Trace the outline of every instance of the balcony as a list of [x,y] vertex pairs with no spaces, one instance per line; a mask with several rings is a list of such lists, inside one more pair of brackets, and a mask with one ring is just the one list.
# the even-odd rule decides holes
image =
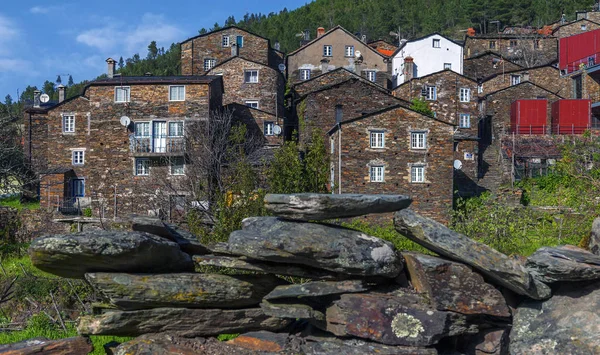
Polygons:
[[184,137],[179,136],[177,137],[158,137],[132,137],[130,140],[130,151],[136,156],[150,156],[173,155],[183,155],[185,151],[185,144]]

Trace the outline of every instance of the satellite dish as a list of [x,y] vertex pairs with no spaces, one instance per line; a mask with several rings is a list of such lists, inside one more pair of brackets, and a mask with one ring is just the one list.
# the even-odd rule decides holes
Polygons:
[[42,94],[40,97],[40,101],[43,103],[47,103],[50,99],[49,95],[46,94]]
[[360,58],[362,55],[360,51],[355,51],[355,56],[356,58]]
[[453,165],[456,170],[461,170],[463,164],[462,163],[460,160],[455,160]]
[[276,135],[280,135],[282,131],[281,127],[278,125],[274,125],[273,129],[273,133]]
[[131,121],[129,117],[127,116],[123,116],[120,118],[120,122],[124,127],[128,127],[130,125]]
[[282,63],[278,65],[279,72],[280,70],[281,72],[285,71],[286,68],[285,64]]

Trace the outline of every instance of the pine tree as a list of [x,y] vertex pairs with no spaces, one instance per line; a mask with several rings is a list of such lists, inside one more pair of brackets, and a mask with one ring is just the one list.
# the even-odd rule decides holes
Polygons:
[[59,75],[58,74],[56,81],[55,81],[57,84],[61,84],[62,82],[61,76]]
[[73,79],[71,75],[69,75],[68,84],[68,86],[73,86],[74,84],[74,83]]

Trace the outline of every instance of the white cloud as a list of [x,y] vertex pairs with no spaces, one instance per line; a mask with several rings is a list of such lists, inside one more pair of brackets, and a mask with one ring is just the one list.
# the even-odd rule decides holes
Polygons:
[[6,58],[0,58],[0,72],[18,72],[23,73],[30,72],[32,68],[31,62],[26,60]]
[[118,23],[114,19],[112,24],[103,27],[95,28],[79,33],[76,37],[77,42],[93,47],[105,52],[110,52],[118,51],[125,52],[122,56],[130,56],[135,53],[139,53],[143,57],[146,52],[148,44],[153,40],[164,46],[169,45],[173,42],[180,40],[184,33],[178,26],[168,23],[162,15],[145,13],[136,25]]
[[30,12],[34,14],[45,14],[51,11],[49,7],[35,6],[31,8],[30,7]]
[[15,24],[8,18],[0,15],[0,42],[7,42],[14,39],[18,36],[19,32]]

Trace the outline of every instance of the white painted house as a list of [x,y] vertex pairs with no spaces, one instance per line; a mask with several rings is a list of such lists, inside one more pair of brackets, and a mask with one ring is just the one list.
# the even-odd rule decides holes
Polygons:
[[[413,78],[420,77],[449,68],[459,74],[463,74],[463,46],[460,44],[438,33],[434,33],[424,37],[404,42],[393,55],[393,75],[395,79],[395,87]],[[405,58],[408,58],[407,65],[405,63]],[[411,57],[413,65],[410,65]]]

